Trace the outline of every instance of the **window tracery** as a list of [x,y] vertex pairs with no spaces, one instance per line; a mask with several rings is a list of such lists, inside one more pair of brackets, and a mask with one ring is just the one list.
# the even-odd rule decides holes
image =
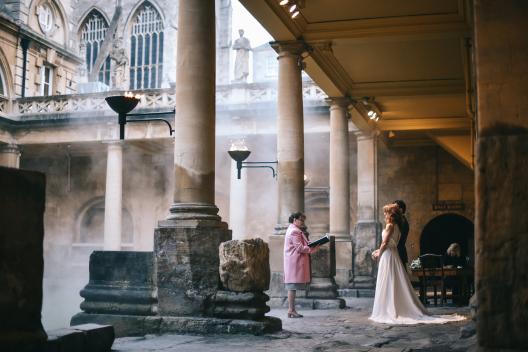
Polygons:
[[[101,14],[94,10],[87,17],[81,31],[81,46],[86,62],[86,70],[88,74],[92,71],[95,62],[97,58],[109,26],[107,22]],[[109,56],[107,56],[99,72],[98,80],[110,86],[111,61]]]
[[162,18],[157,10],[150,4],[150,3],[146,2],[138,9],[132,26],[130,44],[130,89],[134,90],[138,89],[159,88],[161,85],[163,70],[163,51],[164,29]]

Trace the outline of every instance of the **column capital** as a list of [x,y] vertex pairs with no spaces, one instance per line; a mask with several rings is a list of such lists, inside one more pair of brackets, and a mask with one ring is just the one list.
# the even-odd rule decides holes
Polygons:
[[346,97],[329,97],[324,101],[330,105],[330,110],[334,109],[347,110],[348,107],[350,103],[350,100]]
[[8,144],[0,145],[0,153],[13,154],[21,155],[21,150],[19,146],[16,144],[10,143]]
[[376,138],[377,136],[377,135],[376,131],[367,132],[358,130],[353,133],[356,135],[356,139],[357,141],[366,140],[372,140]]
[[279,59],[284,56],[300,56],[304,52],[309,51],[305,42],[299,41],[276,41],[271,43],[270,42],[271,47],[279,54]]

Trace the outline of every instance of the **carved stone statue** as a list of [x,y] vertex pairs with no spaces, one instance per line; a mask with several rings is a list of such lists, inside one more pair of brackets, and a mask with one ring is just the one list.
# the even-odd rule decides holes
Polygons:
[[128,88],[127,76],[126,72],[127,66],[129,62],[128,56],[126,54],[125,49],[122,44],[122,38],[119,38],[114,41],[112,48],[109,55],[113,63],[112,68],[111,76],[112,82],[112,88],[116,89],[125,90]]
[[250,41],[244,37],[244,30],[240,28],[239,32],[240,38],[236,39],[231,48],[236,51],[234,77],[234,82],[246,82],[247,78],[249,74],[249,53],[252,49],[251,48]]

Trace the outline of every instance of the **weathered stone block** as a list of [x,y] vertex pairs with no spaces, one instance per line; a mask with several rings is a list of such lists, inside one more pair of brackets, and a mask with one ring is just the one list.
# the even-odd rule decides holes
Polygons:
[[59,329],[48,331],[48,340],[46,344],[45,352],[67,352],[71,351],[80,352],[89,352],[85,348],[85,336],[84,332],[70,328],[66,328],[62,329]]
[[146,334],[158,334],[161,320],[161,317],[155,316],[124,315],[106,314],[89,314],[82,312],[72,317],[71,322],[72,328],[79,325],[93,323],[91,324],[109,325],[113,326],[115,335],[116,337],[131,336],[142,336]]
[[106,352],[110,350],[115,338],[114,328],[109,325],[87,324],[83,324],[70,327],[73,329],[79,331],[84,334],[84,350],[92,352]]
[[112,251],[95,251],[91,254],[89,267],[90,275],[89,284],[79,293],[86,299],[81,304],[81,309],[88,313],[147,315],[155,315],[157,311],[157,304],[155,283],[154,257],[152,252]]
[[231,233],[226,223],[209,220],[160,221],[160,227],[155,230],[154,245],[157,267],[158,307],[159,315],[177,316],[203,315],[207,309],[209,303],[220,286],[218,249],[221,243],[231,239]]
[[15,346],[20,342],[24,346],[42,343],[47,339],[41,324],[43,261],[43,246],[44,228],[43,219],[45,204],[45,176],[40,173],[8,168],[0,167],[0,227],[1,231],[0,240],[0,347],[8,345]]
[[254,292],[268,290],[270,279],[269,252],[268,245],[260,238],[255,239],[241,240],[234,240],[222,243],[219,250],[220,262],[220,276],[223,287],[231,291],[238,292]]

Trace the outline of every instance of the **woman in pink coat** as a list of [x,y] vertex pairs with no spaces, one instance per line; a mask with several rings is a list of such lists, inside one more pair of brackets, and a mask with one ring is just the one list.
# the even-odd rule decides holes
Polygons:
[[307,284],[311,281],[310,264],[310,258],[308,254],[318,252],[319,246],[312,248],[308,246],[308,241],[303,231],[304,227],[305,215],[299,211],[290,215],[289,220],[290,224],[285,235],[284,246],[284,277],[285,287],[288,291],[288,318],[300,318],[303,316],[296,312],[295,305],[296,290],[307,290]]

